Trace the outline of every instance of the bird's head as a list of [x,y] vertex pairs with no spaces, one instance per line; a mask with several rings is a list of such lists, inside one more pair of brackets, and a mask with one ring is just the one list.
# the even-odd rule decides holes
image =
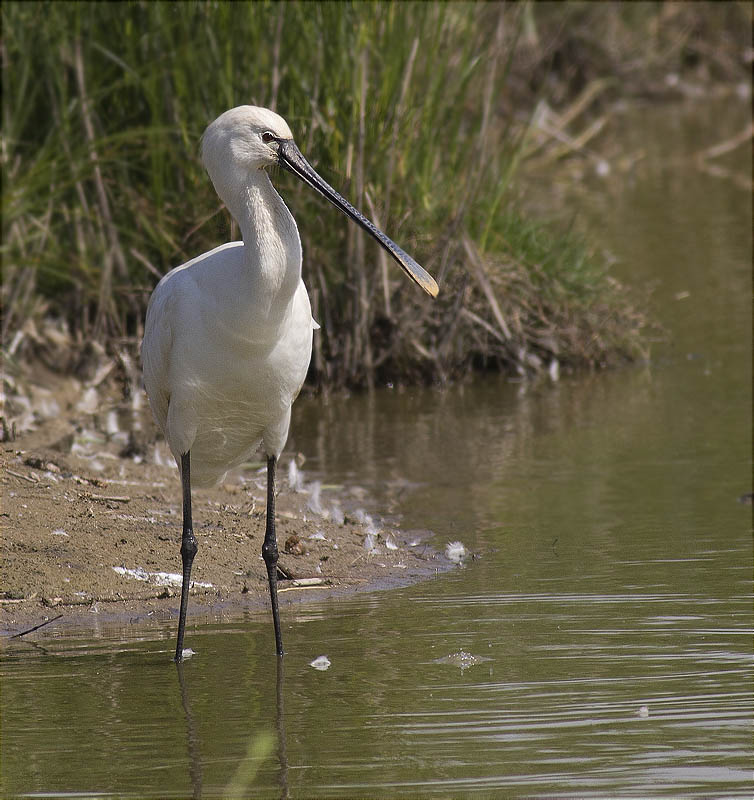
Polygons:
[[246,105],[233,108],[223,113],[208,126],[202,138],[202,160],[214,182],[215,176],[220,177],[229,170],[236,172],[261,169],[278,163],[280,142],[292,141],[292,134],[284,119],[269,109]]
[[438,295],[437,283],[415,260],[399,247],[328,184],[324,180],[305,159],[295,144],[290,130],[284,119],[269,109],[251,106],[239,106],[223,113],[207,127],[202,140],[202,160],[220,197],[226,200],[230,188],[243,186],[253,172],[275,164],[284,168],[320,194],[369,233],[396,261],[411,279],[432,297]]

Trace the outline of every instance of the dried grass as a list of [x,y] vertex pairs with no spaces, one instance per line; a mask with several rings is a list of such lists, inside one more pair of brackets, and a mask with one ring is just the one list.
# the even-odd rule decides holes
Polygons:
[[[48,4],[43,15],[34,4],[9,2],[2,5],[3,128],[0,145],[3,174],[3,352],[8,364],[37,357],[68,370],[94,338],[112,354],[137,348],[151,287],[169,268],[233,236],[234,225],[220,206],[198,161],[198,138],[205,124],[225,108],[244,101],[272,106],[289,119],[312,163],[437,276],[442,290],[437,303],[422,299],[354,227],[332,219],[316,197],[278,176],[306,243],[305,277],[322,331],[315,339],[310,382],[322,386],[367,386],[387,381],[452,380],[478,367],[531,375],[556,362],[566,368],[603,366],[646,354],[646,319],[585,248],[548,235],[519,218],[510,188],[521,167],[554,170],[566,159],[597,159],[592,147],[618,91],[660,97],[683,94],[707,76],[728,84],[750,79],[745,66],[747,6],[731,4],[667,4],[657,7],[641,4],[187,4],[178,15],[171,4]],[[40,331],[68,329],[72,356],[59,354]],[[712,150],[698,155],[697,166],[724,176]],[[545,236],[549,254],[536,243]]]

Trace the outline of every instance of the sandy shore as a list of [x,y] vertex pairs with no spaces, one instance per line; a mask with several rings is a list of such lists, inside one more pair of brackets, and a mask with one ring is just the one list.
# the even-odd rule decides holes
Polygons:
[[[180,590],[181,499],[177,469],[166,456],[163,445],[153,444],[153,430],[141,436],[151,443],[141,446],[122,432],[106,434],[107,424],[90,417],[84,423],[57,417],[3,445],[0,455],[2,502],[0,633],[8,636],[61,614],[58,624],[73,623],[86,626],[104,620],[113,621],[177,615]],[[401,585],[428,577],[453,565],[431,547],[429,532],[405,531],[370,518],[351,501],[348,487],[330,487],[307,481],[307,473],[296,470],[289,483],[290,456],[283,456],[278,484],[277,512],[281,570],[288,576],[280,584],[281,606],[334,594]],[[193,516],[199,551],[194,564],[190,614],[232,615],[269,605],[265,567],[260,555],[264,532],[266,472],[248,469],[215,489],[194,491]]]

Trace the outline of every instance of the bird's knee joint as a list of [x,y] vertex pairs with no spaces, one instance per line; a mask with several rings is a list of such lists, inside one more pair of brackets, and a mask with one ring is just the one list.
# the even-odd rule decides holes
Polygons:
[[278,560],[279,554],[276,542],[265,542],[262,547],[262,556],[267,566],[276,564]]
[[198,545],[192,531],[190,530],[183,536],[180,551],[181,556],[184,561],[189,560],[193,560],[198,550]]

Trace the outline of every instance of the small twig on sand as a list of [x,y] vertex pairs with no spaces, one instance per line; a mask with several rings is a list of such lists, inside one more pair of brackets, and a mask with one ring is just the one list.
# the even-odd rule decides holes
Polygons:
[[86,499],[97,500],[97,501],[106,502],[110,501],[113,502],[128,503],[132,499],[128,496],[102,495],[87,493],[83,493],[81,496]]
[[7,473],[13,476],[34,484],[38,482],[38,479],[36,480],[30,477],[14,471],[10,469],[6,469]]
[[308,578],[291,579],[291,585],[279,588],[277,592],[282,592],[294,590],[317,588],[322,588],[328,585],[329,581],[323,578],[317,577],[312,577]]

